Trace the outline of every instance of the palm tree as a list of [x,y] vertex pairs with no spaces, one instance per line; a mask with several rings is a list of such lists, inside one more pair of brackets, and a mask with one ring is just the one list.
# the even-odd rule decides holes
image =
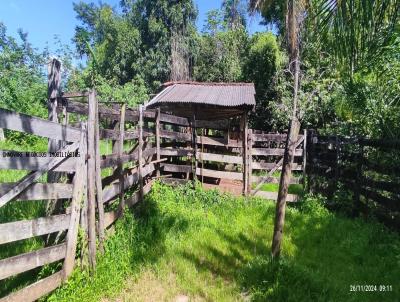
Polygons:
[[378,55],[390,42],[391,32],[399,29],[399,21],[400,0],[371,0],[367,1],[357,0],[285,0],[249,0],[249,8],[251,12],[259,11],[264,13],[270,9],[275,10],[284,8],[286,43],[289,56],[289,69],[293,77],[293,108],[287,141],[285,149],[284,158],[278,194],[273,238],[272,243],[272,257],[278,257],[280,253],[280,248],[283,232],[287,193],[291,175],[291,169],[295,147],[299,130],[299,121],[297,115],[300,67],[300,57],[301,33],[305,16],[313,18],[313,23],[317,27],[310,29],[317,32],[321,41],[331,45],[338,59],[351,77],[358,64],[367,63],[374,55]]

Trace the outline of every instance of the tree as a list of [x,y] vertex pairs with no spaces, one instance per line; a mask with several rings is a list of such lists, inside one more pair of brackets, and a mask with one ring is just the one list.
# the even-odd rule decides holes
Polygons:
[[272,130],[274,123],[272,116],[273,112],[271,112],[270,108],[277,96],[276,82],[275,78],[277,73],[284,61],[284,57],[278,46],[277,37],[270,32],[268,33],[258,33],[252,36],[249,43],[249,49],[245,59],[245,63],[243,68],[244,80],[255,84],[256,94],[256,107],[254,112],[252,113],[250,121],[253,128],[258,129]]
[[[294,133],[293,129],[297,108],[299,81],[299,73],[300,41],[299,36],[303,22],[306,16],[313,17],[307,19],[312,26],[308,27],[318,34],[320,41],[331,48],[347,73],[353,79],[354,71],[360,66],[360,62],[367,62],[383,51],[393,38],[392,33],[398,29],[399,0],[365,1],[357,0],[353,1],[335,0],[298,1],[292,0],[284,1],[250,0],[250,7],[261,12],[269,20],[276,18],[278,26],[285,20],[285,31],[289,56],[289,66],[294,78],[293,95],[293,114],[289,137]],[[277,206],[277,212],[272,249],[273,256],[279,255],[281,238],[283,229],[286,189],[287,184],[284,180],[290,172],[288,168],[290,164],[290,147],[288,142],[285,152],[285,161],[281,177]],[[285,12],[282,2],[286,4]]]
[[[285,216],[286,201],[290,180],[295,148],[300,126],[297,114],[298,93],[299,89],[300,63],[300,36],[305,10],[305,5],[302,1],[288,0],[286,3],[286,34],[287,40],[286,42],[289,55],[289,69],[293,76],[293,96],[292,113],[287,141],[285,149],[277,201],[276,210],[276,214],[272,246],[272,257],[279,257]],[[250,8],[254,10],[262,10],[263,5],[271,1],[250,0]]]

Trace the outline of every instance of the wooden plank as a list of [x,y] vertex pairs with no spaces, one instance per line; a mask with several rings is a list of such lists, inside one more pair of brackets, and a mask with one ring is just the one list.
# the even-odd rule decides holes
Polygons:
[[172,186],[183,185],[187,184],[189,180],[185,179],[171,178],[164,178],[160,180],[162,181],[161,182],[165,184],[172,185]]
[[202,128],[220,130],[228,130],[231,122],[229,119],[225,119],[225,120],[212,121],[204,120],[197,120],[196,123],[196,128]]
[[233,172],[219,171],[208,169],[201,168],[197,168],[196,170],[196,174],[205,176],[206,177],[220,178],[224,179],[239,180],[243,180],[243,173],[237,172]]
[[[255,156],[283,156],[284,154],[284,149],[278,148],[255,148],[251,149],[253,150],[252,154]],[[295,152],[295,156],[299,157],[302,156],[303,156],[303,150],[301,149],[296,149]]]
[[[113,199],[118,194],[120,186],[118,182],[114,183],[113,183],[110,187],[105,190],[104,189],[103,198],[103,203],[107,202]],[[125,176],[124,181],[124,188],[125,190],[129,188],[138,182],[138,173],[136,170],[136,172],[130,175]],[[150,174],[155,170],[155,165],[151,163],[143,167],[142,172],[143,177],[145,177]]]
[[160,121],[162,122],[179,125],[182,126],[188,127],[190,124],[188,119],[183,117],[179,117],[163,113],[161,113],[160,117]]
[[187,149],[169,148],[160,148],[160,155],[165,156],[173,156],[182,157],[191,156],[193,153],[192,149]]
[[[266,199],[271,200],[275,202],[277,200],[278,192],[277,192],[258,191],[257,191],[254,196],[259,197]],[[299,201],[299,197],[297,195],[291,194],[287,194],[286,202],[295,202]]]
[[161,163],[160,166],[163,171],[179,173],[191,173],[192,171],[192,166],[190,165],[179,165],[173,164]]
[[211,137],[203,136],[198,136],[197,139],[197,143],[200,144],[206,145],[221,146],[237,148],[241,148],[242,146],[242,141],[240,140],[230,140],[228,141],[224,138]]
[[12,257],[0,260],[0,280],[4,279],[35,268],[51,263],[55,262],[64,258],[66,250],[66,242],[58,245],[52,246],[35,251],[22,254]]
[[[66,254],[62,272],[63,279],[66,280],[71,273],[72,273],[75,262],[75,258],[78,235],[79,220],[80,214],[80,209],[84,193],[86,187],[87,177],[87,169],[85,161],[85,156],[81,156],[78,160],[76,166],[76,171],[73,182],[73,195],[71,203],[71,214],[69,222],[68,231],[66,238],[67,246]],[[81,128],[80,146],[79,150],[82,155],[87,153],[86,129],[86,125],[82,123]]]
[[[44,174],[44,172],[50,170],[66,159],[65,157],[55,157],[46,163],[41,167],[41,171],[35,171],[22,178],[19,182],[15,184],[15,186],[6,193],[0,197],[0,207],[5,205],[8,202],[18,195],[24,190],[31,184]],[[74,143],[66,146],[59,151],[66,152],[66,153],[75,151],[79,145],[78,143]]]
[[79,141],[80,133],[79,129],[49,121],[35,117],[30,116],[25,114],[13,112],[2,108],[0,108],[0,128],[1,128],[28,133],[52,139],[60,140],[70,142],[74,142]]
[[[119,156],[116,152],[116,154],[105,155],[101,156],[100,165],[101,163],[101,168],[105,168],[114,166],[118,165],[118,156]],[[137,161],[138,159],[138,152],[136,149],[133,153],[129,154],[123,153],[121,157],[122,162],[127,163],[125,162]],[[150,147],[151,148],[146,148],[143,152],[143,156],[146,157],[156,154],[156,148]]]
[[14,292],[7,296],[0,299],[0,302],[20,302],[22,301],[27,302],[31,302],[35,301],[54,290],[61,285],[62,281],[62,273],[61,271],[52,275],[30,285],[18,291]]
[[[56,183],[49,184],[47,183],[33,183],[33,184],[16,196],[13,200],[35,200],[58,199],[66,199],[72,197],[72,184]],[[0,183],[0,195],[1,195],[8,191],[15,186],[15,183]]]
[[190,133],[184,133],[172,131],[164,130],[160,130],[160,137],[163,138],[180,141],[184,141],[184,142],[193,140],[192,139]]
[[[272,177],[272,176],[268,178],[268,182],[267,180],[266,183],[270,183],[279,184],[280,178],[278,177]],[[292,176],[290,180],[290,184],[300,184],[301,178]],[[251,177],[252,181],[252,182],[257,183],[264,177],[262,176],[254,176],[254,175]]]
[[363,184],[368,187],[372,188],[376,190],[382,190],[394,193],[400,193],[400,183],[391,182],[376,180],[371,179],[367,178],[363,178],[362,181]]
[[[22,151],[0,150],[0,169],[9,170],[7,169],[14,170],[43,171],[47,171],[45,164],[55,157],[51,157],[47,152],[32,152]],[[61,163],[54,168],[53,171],[62,172],[74,172],[76,163],[76,157],[68,157]]]
[[[106,129],[100,129],[100,135],[101,139],[107,139],[118,140],[119,136],[119,132],[118,130]],[[139,134],[138,130],[132,130],[130,131],[124,131],[124,140],[127,140],[138,139]],[[150,137],[154,136],[154,134],[151,130],[147,129],[143,129],[143,137]]]
[[[263,183],[268,182],[268,181],[272,176],[272,174],[276,171],[280,169],[281,171],[283,162],[283,157],[278,161],[276,162],[274,167],[270,170],[269,170],[267,175],[262,177],[257,185],[254,190],[252,194],[256,193],[261,187]],[[294,145],[294,149],[295,149],[302,143],[303,139],[304,138],[300,137]],[[254,170],[254,163],[252,163],[253,167]]]
[[394,211],[398,211],[399,209],[399,204],[398,200],[393,199],[389,198],[371,190],[363,188],[360,188],[360,194],[382,205],[383,206],[388,208]]
[[89,92],[85,91],[82,91],[78,92],[63,92],[62,95],[63,98],[72,98],[83,97],[87,97],[89,94]]
[[[264,163],[253,161],[252,166],[254,170],[269,170],[275,167],[277,165],[274,163]],[[295,163],[293,164],[292,165],[292,171],[301,171],[302,169],[302,165],[300,164]],[[276,170],[281,170],[281,167],[280,167]]]
[[[107,228],[117,220],[121,215],[122,214],[118,211],[111,211],[105,213],[105,227]],[[127,206],[131,207],[136,204],[141,200],[140,196],[140,192],[136,191],[131,197],[127,198],[126,203]],[[151,190],[152,182],[150,182],[143,187],[143,191],[144,195],[148,193]]]
[[242,157],[236,156],[219,154],[211,153],[198,152],[198,157],[205,161],[211,161],[218,162],[235,164],[239,164],[239,165],[243,164],[243,160]]
[[360,144],[365,146],[378,147],[392,149],[400,149],[400,140],[394,140],[376,139],[372,139],[360,138],[359,141]]
[[39,218],[31,220],[25,220],[0,224],[0,244],[8,243],[33,237],[61,231],[65,230],[68,228],[71,216],[70,214],[61,214],[52,216]]
[[[269,141],[276,142],[285,142],[287,138],[287,135],[285,134],[261,134],[253,133],[252,137],[253,141],[260,142],[271,142]],[[303,135],[299,135],[298,138],[299,139],[303,139]]]

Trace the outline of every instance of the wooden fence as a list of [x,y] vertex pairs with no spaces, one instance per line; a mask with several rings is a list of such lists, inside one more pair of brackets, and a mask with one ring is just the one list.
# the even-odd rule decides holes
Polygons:
[[[33,301],[53,290],[66,280],[75,265],[78,228],[84,230],[84,246],[79,257],[81,264],[87,262],[90,268],[95,268],[97,249],[102,250],[106,230],[122,215],[125,207],[135,205],[149,191],[153,180],[159,178],[175,181],[185,181],[196,178],[205,184],[217,186],[226,181],[234,181],[240,193],[251,194],[251,181],[277,182],[276,176],[271,174],[280,168],[284,142],[286,135],[257,133],[245,128],[243,119],[228,121],[196,121],[163,113],[158,110],[131,109],[120,103],[105,104],[99,103],[94,91],[79,93],[65,93],[49,102],[49,121],[38,118],[0,109],[0,128],[28,133],[49,139],[49,152],[38,155],[33,152],[2,151],[0,169],[11,170],[27,170],[32,171],[16,183],[0,183],[0,207],[15,201],[47,200],[53,204],[58,204],[48,216],[0,224],[0,243],[5,245],[16,241],[58,232],[57,241],[47,241],[46,247],[0,260],[0,281],[36,268],[63,260],[62,268],[57,272],[3,298],[0,301]],[[277,196],[258,191],[257,196],[273,199]],[[252,175],[252,171],[265,171],[266,176]],[[302,150],[298,149],[295,155],[302,156]],[[302,170],[297,163],[293,169]],[[46,173],[47,181],[42,181]],[[294,196],[288,196],[294,201]]]
[[[32,157],[32,153],[20,152],[5,150],[1,151],[3,157],[0,163],[0,169],[28,170],[28,174],[17,182],[0,184],[0,208],[18,200],[24,200],[28,203],[37,200],[63,199],[69,201],[67,205],[68,211],[54,215],[27,220],[11,222],[0,224],[0,244],[4,245],[38,236],[59,232],[66,232],[65,238],[54,245],[0,260],[0,280],[55,262],[63,260],[62,268],[55,273],[18,291],[12,293],[0,301],[33,301],[58,287],[70,274],[74,266],[77,240],[80,206],[83,198],[86,175],[86,166],[85,157],[87,146],[85,123],[79,128],[72,127],[10,111],[0,108],[0,127],[6,129],[28,133],[54,140],[67,142],[65,146],[57,150],[55,154],[49,153],[42,157]],[[45,174],[54,171],[74,173],[73,181],[69,183],[45,183],[37,181]],[[67,153],[71,156],[63,156]]]
[[351,207],[355,214],[374,215],[387,224],[398,229],[400,225],[400,141],[378,140],[359,138],[348,138],[337,136],[321,136],[310,130],[307,159],[307,168],[308,182],[312,191],[322,193],[332,199],[335,193],[346,190],[352,194]]

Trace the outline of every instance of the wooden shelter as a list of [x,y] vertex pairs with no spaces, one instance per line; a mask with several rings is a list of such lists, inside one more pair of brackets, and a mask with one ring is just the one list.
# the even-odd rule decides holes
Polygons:
[[144,106],[149,109],[154,108],[160,108],[162,112],[167,112],[179,116],[192,118],[195,113],[196,119],[203,120],[219,120],[234,117],[253,110],[255,105],[255,89],[253,83],[213,83],[191,82],[168,82],[163,85],[164,89],[151,100],[151,101]]
[[[160,111],[178,116],[187,118],[191,121],[192,133],[192,145],[194,152],[193,168],[196,172],[198,160],[197,128],[211,128],[212,121],[227,120],[237,117],[241,117],[240,126],[238,133],[234,135],[237,139],[241,138],[242,144],[243,170],[243,194],[247,195],[251,191],[250,170],[249,166],[251,161],[251,156],[249,152],[248,139],[249,130],[248,127],[248,113],[255,108],[255,88],[253,83],[229,83],[195,82],[182,81],[178,82],[168,82],[163,85],[163,90],[145,105],[145,109],[150,109],[159,108]],[[229,130],[230,123],[228,122],[227,142],[229,142],[230,137]],[[201,162],[202,172],[204,167],[202,159]],[[201,181],[203,182],[203,174],[201,171]],[[196,173],[193,173],[193,177],[196,178]],[[197,121],[202,121],[198,126]]]

